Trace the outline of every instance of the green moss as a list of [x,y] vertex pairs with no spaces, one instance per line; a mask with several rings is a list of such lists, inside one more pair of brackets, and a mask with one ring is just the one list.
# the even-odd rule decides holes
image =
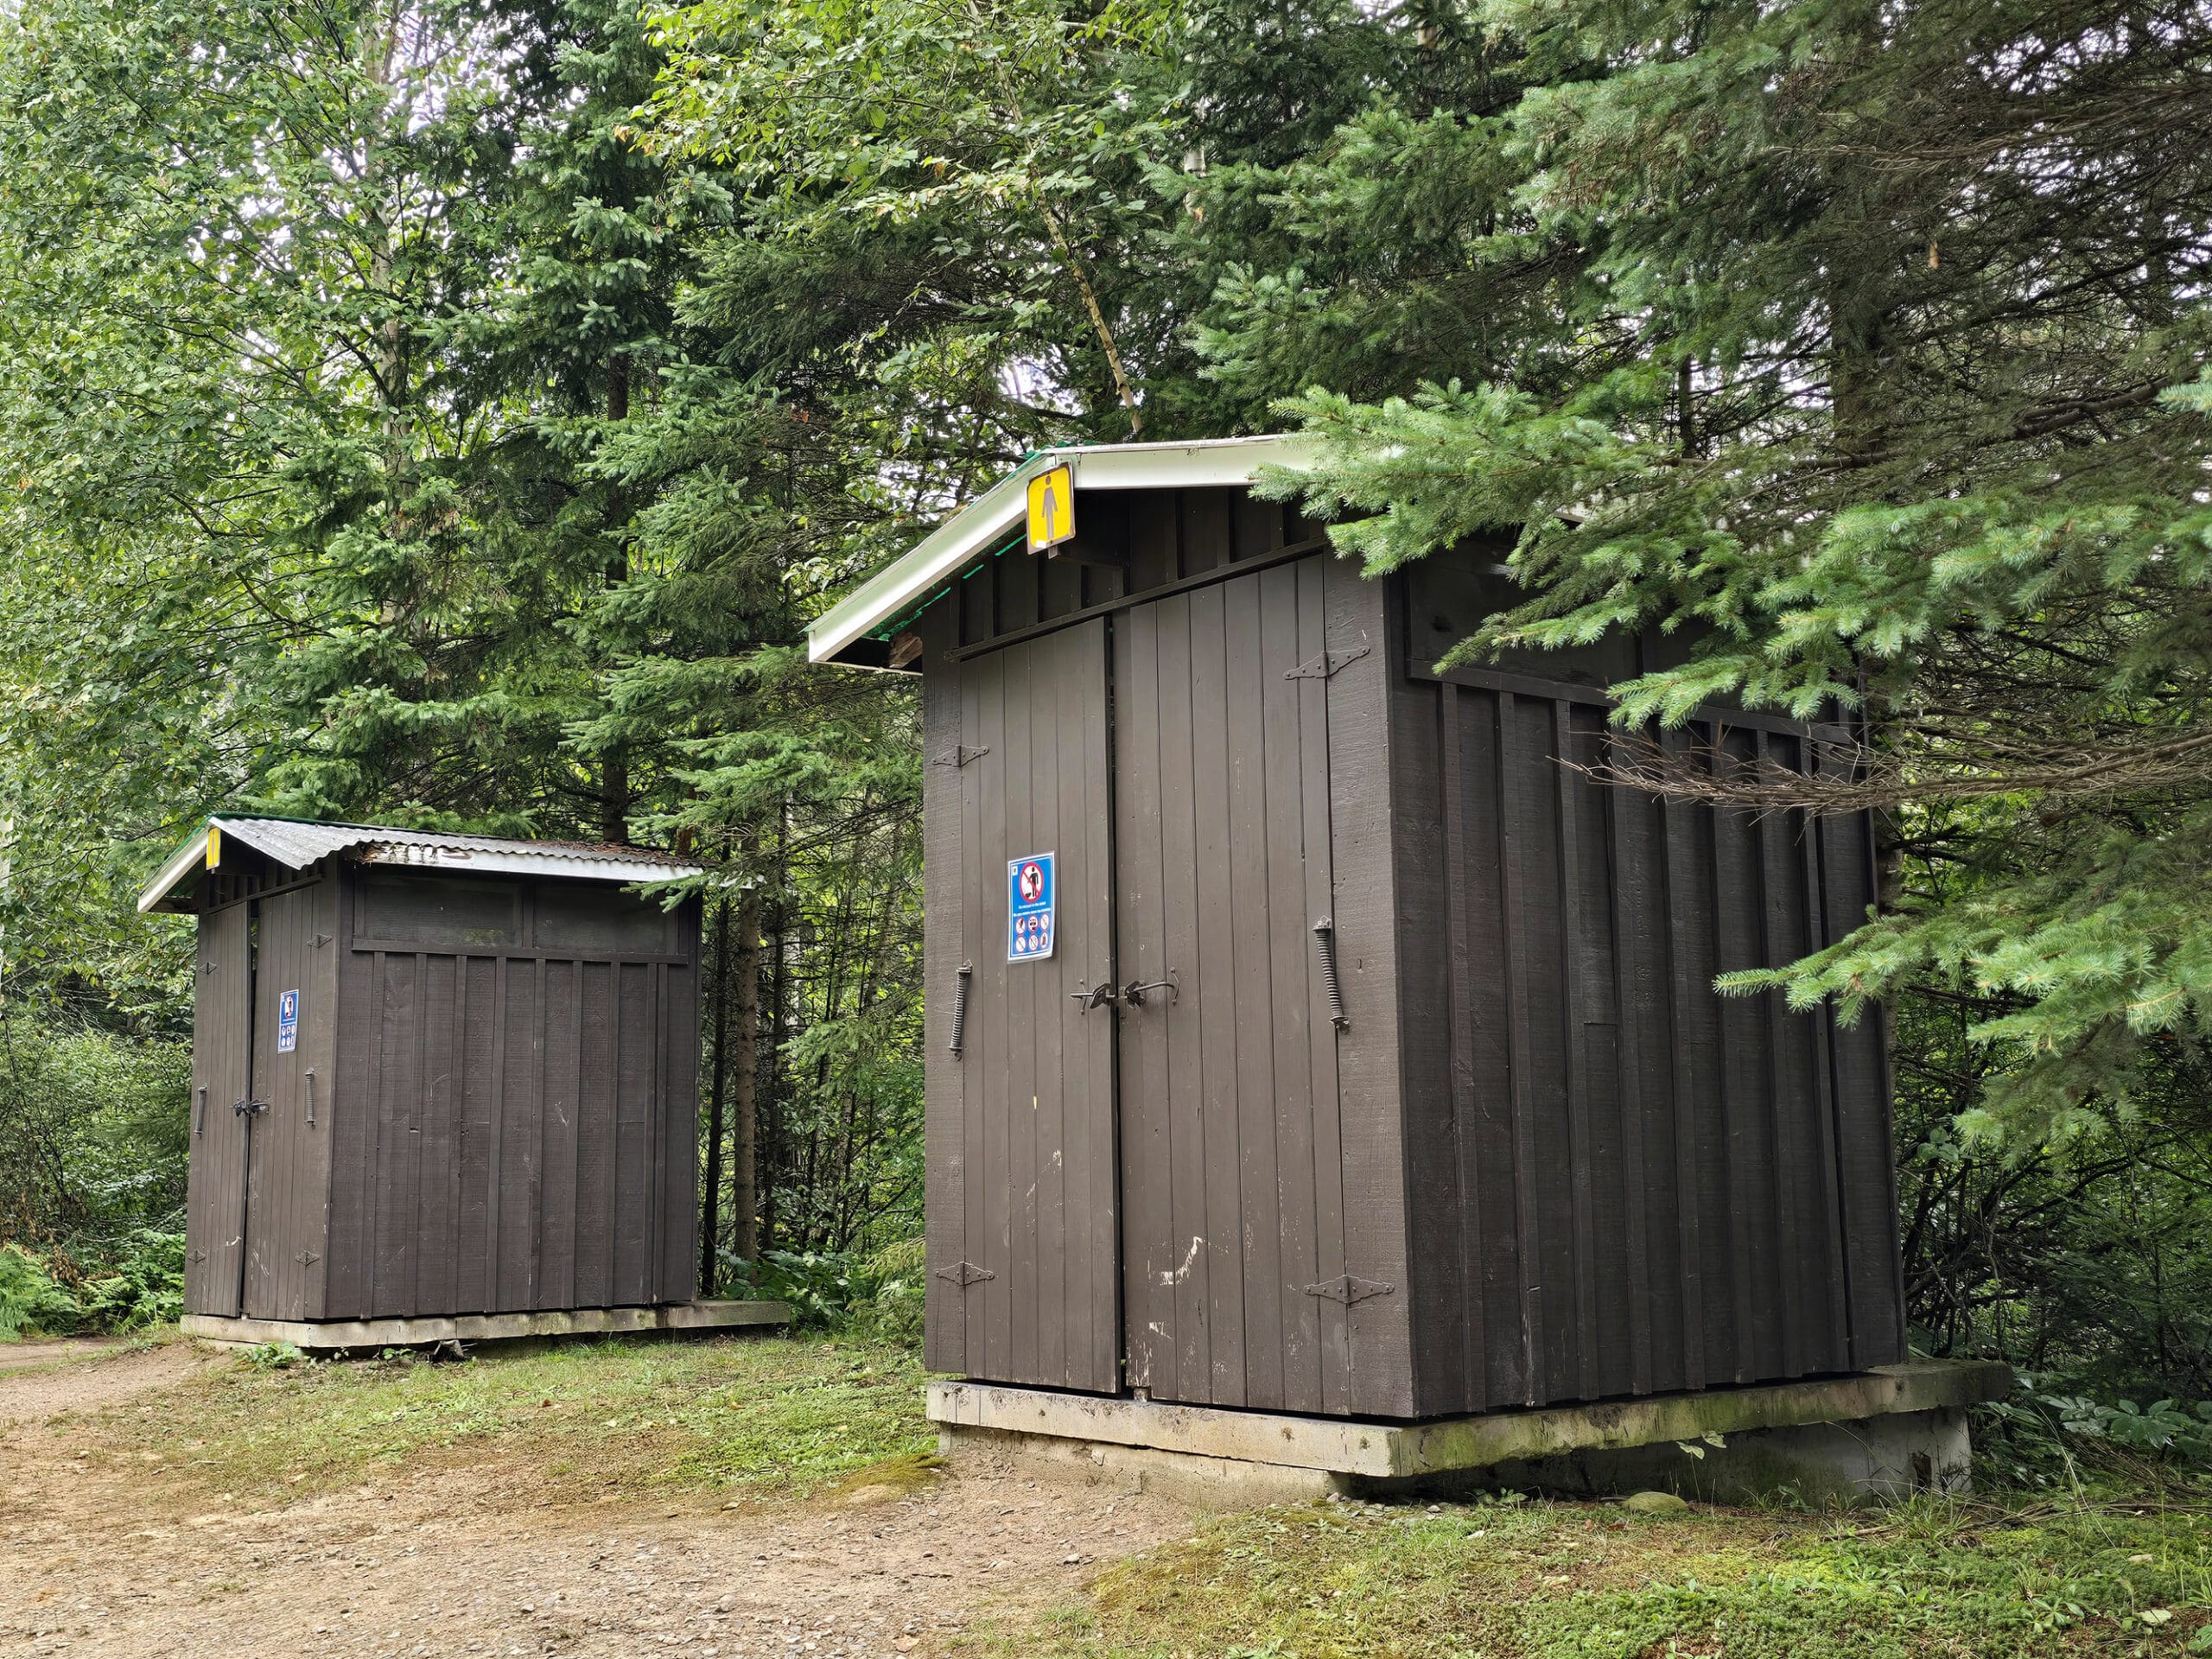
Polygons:
[[2112,1506],[2032,1510],[1928,1502],[1847,1520],[1713,1510],[1649,1519],[1599,1504],[1378,1509],[1321,1506],[1234,1519],[1102,1573],[1082,1602],[1024,1630],[986,1631],[969,1640],[973,1651],[1102,1659],[1277,1655],[1313,1659],[1880,1659],[1884,1656],[2181,1655],[2212,1621],[2212,1522],[2201,1509]]
[[106,1453],[156,1465],[172,1478],[255,1497],[287,1497],[389,1472],[498,1462],[505,1478],[579,1497],[642,1489],[742,1493],[809,1492],[890,1457],[933,1450],[933,1433],[921,1414],[922,1375],[912,1354],[894,1346],[751,1336],[676,1343],[578,1342],[522,1352],[491,1351],[461,1364],[406,1358],[264,1369],[238,1364],[167,1394],[157,1413],[120,1408],[96,1420]]

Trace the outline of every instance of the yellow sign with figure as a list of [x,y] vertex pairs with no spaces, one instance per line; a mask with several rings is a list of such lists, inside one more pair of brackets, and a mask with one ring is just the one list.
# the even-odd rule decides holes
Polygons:
[[221,855],[221,834],[219,825],[209,824],[207,833],[206,856],[206,868],[212,869],[219,866]]
[[1032,553],[1040,553],[1072,537],[1075,532],[1071,470],[1064,464],[1031,480],[1027,486],[1027,547]]

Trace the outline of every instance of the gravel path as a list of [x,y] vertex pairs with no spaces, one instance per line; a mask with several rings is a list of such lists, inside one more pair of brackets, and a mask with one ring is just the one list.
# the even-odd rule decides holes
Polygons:
[[709,1659],[888,1659],[930,1650],[931,1633],[1068,1599],[1097,1564],[1191,1531],[1190,1512],[1166,1500],[1101,1485],[1064,1484],[1011,1466],[950,1477],[906,1497],[877,1487],[840,1500],[725,1509],[698,1500],[550,1505],[524,1496],[543,1487],[499,1465],[350,1488],[265,1509],[153,1485],[96,1451],[86,1428],[51,1414],[96,1404],[158,1411],[160,1393],[214,1360],[183,1344],[67,1367],[76,1391],[55,1391],[51,1370],[0,1376],[0,1654],[130,1656],[701,1655]]

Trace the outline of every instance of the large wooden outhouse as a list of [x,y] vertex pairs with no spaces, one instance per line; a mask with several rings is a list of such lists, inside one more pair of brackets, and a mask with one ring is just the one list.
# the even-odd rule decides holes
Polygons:
[[365,1321],[690,1303],[695,1293],[699,911],[696,899],[669,907],[630,888],[696,874],[696,867],[646,851],[257,817],[220,817],[190,838],[140,896],[139,908],[198,917],[185,1304],[188,1315],[258,1321]]
[[[1870,824],[1860,817],[1753,817],[1605,786],[1582,770],[1608,753],[1608,686],[1681,648],[1656,636],[1439,672],[1436,660],[1515,594],[1495,548],[1470,544],[1376,581],[1334,555],[1319,529],[1247,489],[1261,464],[1299,460],[1297,439],[1095,447],[1040,454],[861,587],[812,629],[816,659],[920,674],[925,735],[928,1364],[970,1379],[1164,1402],[1365,1418],[1411,1419],[1863,1370],[1904,1357],[1886,1071],[1881,1027],[1713,991],[1718,973],[1796,959],[1859,923],[1873,893]],[[1713,708],[1665,739],[1707,765],[1819,766],[1826,732],[1770,715]]]

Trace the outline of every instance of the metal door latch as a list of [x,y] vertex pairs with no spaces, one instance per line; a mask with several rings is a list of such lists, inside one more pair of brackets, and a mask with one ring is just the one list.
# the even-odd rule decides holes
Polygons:
[[232,1109],[236,1116],[249,1116],[269,1110],[269,1102],[247,1098],[233,1102]]
[[1165,988],[1169,992],[1171,1002],[1179,999],[1180,993],[1173,972],[1167,977],[1155,982],[1142,982],[1134,980],[1118,988],[1109,982],[1102,982],[1095,987],[1070,993],[1071,998],[1084,1004],[1080,1011],[1086,1014],[1093,1008],[1109,1005],[1141,1007],[1145,1005],[1147,993]]
[[1122,988],[1121,995],[1122,1001],[1131,1007],[1142,1007],[1147,1001],[1146,993],[1163,989],[1169,991],[1169,1001],[1173,1002],[1179,1001],[1179,990],[1173,970],[1170,969],[1167,977],[1154,982],[1141,982],[1133,980]]

